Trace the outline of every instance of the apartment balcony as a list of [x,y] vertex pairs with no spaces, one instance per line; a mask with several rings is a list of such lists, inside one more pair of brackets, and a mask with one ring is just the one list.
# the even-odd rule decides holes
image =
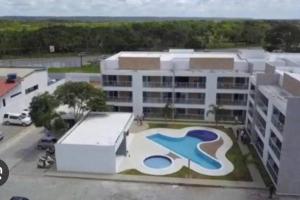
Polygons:
[[130,97],[107,97],[106,100],[108,102],[113,102],[124,103],[128,103],[132,102],[132,98]]
[[269,141],[269,145],[270,147],[273,151],[277,158],[280,159],[281,149],[277,146],[275,141],[273,140],[275,139],[270,139]]
[[202,114],[203,115],[199,114],[175,114],[175,118],[177,119],[181,119],[194,120],[204,120],[204,115]]
[[235,105],[241,106],[245,106],[247,105],[247,101],[245,100],[241,100],[225,99],[217,99],[217,104],[220,105],[230,105],[237,106]]
[[244,84],[232,83],[226,83],[218,82],[218,89],[239,89],[244,90],[248,89],[248,84]]
[[267,168],[269,172],[269,173],[274,181],[276,183],[277,183],[277,179],[278,173],[273,167],[271,163],[268,161],[267,164]]
[[114,87],[130,87],[132,86],[132,82],[130,81],[104,81],[103,84],[103,86]]
[[249,108],[248,112],[251,117],[253,118],[254,113],[254,109],[253,108]]
[[235,116],[225,115],[216,115],[216,120],[219,121],[235,121],[235,119],[236,121]]
[[145,112],[144,115],[144,117],[149,118],[164,118],[164,116],[162,112]]
[[206,86],[205,82],[175,82],[175,87],[178,88],[205,88],[205,84]]
[[257,143],[256,141],[255,146],[258,152],[261,157],[263,156],[263,145],[258,142]]
[[283,133],[284,124],[280,121],[279,120],[277,117],[273,116],[271,120],[273,125],[275,126],[273,127],[276,127],[279,132],[282,133]]
[[172,88],[172,82],[143,82],[143,86],[149,88]]
[[146,103],[168,103],[172,102],[172,99],[171,98],[167,98],[153,97],[147,97],[143,99],[143,102]]
[[205,104],[205,99],[203,98],[176,98],[175,101],[176,104]]
[[266,130],[265,125],[263,125],[263,123],[258,120],[256,120],[255,124],[259,130],[262,135],[265,136],[265,128]]
[[268,110],[268,106],[260,99],[257,99],[257,104],[260,109],[267,115]]

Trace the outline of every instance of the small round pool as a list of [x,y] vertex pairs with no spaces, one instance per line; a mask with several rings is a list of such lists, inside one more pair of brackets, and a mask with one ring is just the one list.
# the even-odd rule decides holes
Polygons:
[[144,164],[148,167],[156,169],[160,169],[165,168],[171,165],[172,164],[172,160],[169,158],[165,156],[155,155],[156,156],[151,156],[147,158],[144,160]]

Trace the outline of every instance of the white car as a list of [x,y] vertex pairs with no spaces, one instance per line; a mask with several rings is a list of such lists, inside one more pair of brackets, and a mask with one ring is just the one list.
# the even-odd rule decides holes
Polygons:
[[25,109],[21,112],[21,116],[22,115],[26,117],[30,117],[30,116],[29,112],[30,113],[29,109]]
[[8,125],[12,124],[25,126],[29,126],[32,122],[31,118],[27,116],[20,114],[6,113],[5,115],[4,113],[3,122],[4,124]]

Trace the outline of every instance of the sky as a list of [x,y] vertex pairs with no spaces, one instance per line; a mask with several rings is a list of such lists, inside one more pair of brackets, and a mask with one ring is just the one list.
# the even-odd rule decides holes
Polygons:
[[212,17],[243,18],[285,19],[300,19],[300,0],[0,0],[0,15],[5,16],[137,16],[176,17]]

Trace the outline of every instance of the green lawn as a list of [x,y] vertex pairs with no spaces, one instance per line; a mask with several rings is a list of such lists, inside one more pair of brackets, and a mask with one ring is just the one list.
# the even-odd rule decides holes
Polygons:
[[51,73],[100,73],[100,66],[98,65],[86,65],[82,67],[70,67],[54,68],[48,68],[48,72]]
[[[233,164],[235,168],[234,171],[229,174],[225,176],[208,176],[200,174],[191,170],[186,167],[184,167],[176,173],[168,175],[166,176],[170,177],[187,178],[185,177],[204,179],[214,179],[223,180],[246,181],[252,181],[252,179],[249,170],[248,170],[246,161],[245,156],[243,156],[234,136],[232,129],[227,129],[221,126],[215,127],[217,126],[208,126],[210,127],[218,129],[223,131],[228,134],[228,136],[232,139],[233,143],[233,145],[231,149],[226,154],[228,158]],[[150,123],[148,128],[173,128],[178,129],[186,127],[190,127],[193,125],[179,124],[162,124]],[[138,175],[143,175],[142,173],[136,170],[130,170],[123,172],[123,174]]]

